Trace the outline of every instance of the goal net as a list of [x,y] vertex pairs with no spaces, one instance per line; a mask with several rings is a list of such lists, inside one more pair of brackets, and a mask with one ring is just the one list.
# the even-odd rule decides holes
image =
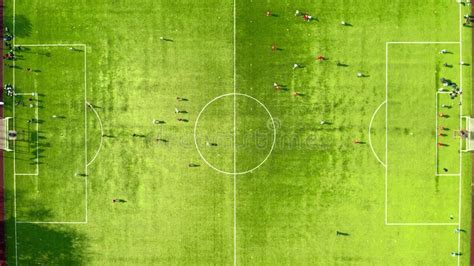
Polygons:
[[16,139],[16,132],[12,130],[9,130],[9,123],[12,118],[13,117],[7,117],[0,119],[0,148],[5,151],[13,151],[10,147],[10,141]]
[[467,116],[463,116],[463,118],[465,125],[466,130],[463,130],[459,131],[458,136],[465,140],[464,143],[462,152],[469,152],[474,151],[474,118],[469,117]]

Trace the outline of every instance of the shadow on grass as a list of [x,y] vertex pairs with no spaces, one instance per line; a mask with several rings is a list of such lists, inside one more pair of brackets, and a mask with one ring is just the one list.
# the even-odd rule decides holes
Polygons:
[[86,237],[82,235],[70,227],[59,227],[55,225],[29,224],[18,224],[18,260],[19,264],[38,265],[82,265],[86,259],[87,255],[86,248]]
[[[90,252],[87,246],[88,242],[85,235],[79,232],[72,226],[51,225],[43,224],[27,224],[21,223],[17,224],[17,238],[15,239],[14,231],[15,221],[12,217],[2,222],[1,226],[6,226],[6,239],[8,248],[13,248],[16,244],[18,247],[18,264],[22,265],[83,265],[89,256]],[[28,205],[33,207],[25,213],[35,221],[45,221],[52,220],[53,216],[51,211],[35,201]],[[15,260],[15,252],[9,252],[8,260],[12,265]],[[7,189],[6,194],[10,198],[13,193],[11,190]],[[24,193],[27,191],[18,191]]]
[[[15,33],[17,37],[27,37],[31,35],[32,29],[32,24],[31,22],[26,16],[22,15],[16,15],[15,18]],[[12,31],[13,27],[13,17],[11,16],[5,16],[4,20],[5,26],[9,28],[10,32]]]

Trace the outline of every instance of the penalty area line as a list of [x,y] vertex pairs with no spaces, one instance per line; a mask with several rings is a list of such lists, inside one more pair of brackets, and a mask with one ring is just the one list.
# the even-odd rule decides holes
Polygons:
[[81,46],[86,47],[86,44],[72,44],[62,43],[60,44],[15,44],[14,47],[60,47],[77,46]]
[[82,221],[78,222],[72,221],[68,222],[54,221],[47,222],[46,220],[45,222],[39,221],[18,221],[15,223],[20,224],[87,224],[87,221]]
[[459,226],[459,223],[386,223],[387,226]]

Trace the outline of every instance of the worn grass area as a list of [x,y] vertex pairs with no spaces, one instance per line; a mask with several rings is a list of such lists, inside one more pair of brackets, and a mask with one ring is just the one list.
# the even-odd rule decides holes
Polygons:
[[[453,0],[399,1],[234,1],[216,1],[181,1],[124,0],[120,1],[16,0],[16,44],[84,43],[87,49],[71,51],[68,46],[23,49],[17,53],[16,69],[6,67],[5,82],[15,83],[18,92],[38,92],[30,102],[28,95],[20,97],[26,104],[15,106],[16,128],[25,130],[23,142],[17,142],[16,164],[11,153],[7,154],[6,167],[8,257],[9,263],[30,264],[144,265],[159,264],[234,264],[273,265],[285,264],[328,265],[340,264],[359,265],[455,265],[458,259],[449,255],[458,249],[457,225],[439,226],[390,226],[384,222],[461,223],[461,228],[470,231],[470,157],[464,155],[463,168],[459,170],[458,140],[449,135],[445,139],[448,146],[436,155],[436,95],[441,75],[460,83],[459,72],[463,71],[463,114],[470,114],[471,66],[459,67],[459,44],[407,47],[397,47],[390,62],[394,98],[389,98],[388,159],[386,153],[385,106],[373,113],[386,99],[386,41],[459,41],[459,5]],[[214,170],[201,159],[196,149],[195,136],[200,153],[216,168],[225,172],[243,172],[258,166],[273,147],[272,154],[262,166],[244,175],[225,175]],[[471,62],[470,28],[463,28],[463,61]],[[457,131],[459,108],[447,109],[446,127]],[[468,233],[461,233],[461,264],[468,265]],[[217,97],[234,91],[254,97],[264,105],[248,97],[232,95],[215,100],[201,113],[194,137],[195,122],[203,107]],[[18,221],[85,221],[87,208],[87,224],[25,224]],[[372,144],[380,159],[388,164],[388,172],[376,159],[369,146],[368,127],[372,119]],[[6,25],[13,30],[13,0],[6,1]],[[434,177],[445,166],[453,173],[462,172],[462,188],[457,177]],[[296,9],[313,15],[313,21],[307,22],[294,14]],[[14,176],[14,172],[29,173],[34,170],[39,169],[39,176]],[[7,115],[13,115],[14,102],[10,97],[7,102]],[[38,123],[27,123],[28,118],[35,115],[38,109]],[[437,52],[444,47],[454,53],[442,56]],[[437,104],[451,104],[442,94]],[[328,59],[321,62],[314,60],[319,53]],[[87,90],[83,92],[84,70],[87,76]],[[97,112],[85,106],[84,96]],[[442,68],[445,59],[454,68]],[[273,89],[273,82],[282,85],[280,90]],[[123,199],[125,203],[112,203],[114,198]],[[357,72],[363,72],[367,77],[357,78]],[[468,13],[469,7],[463,7],[461,13]],[[274,128],[278,134],[273,145]],[[82,69],[85,55],[87,70]],[[462,208],[459,214],[460,188]],[[101,151],[91,164],[101,144]]]

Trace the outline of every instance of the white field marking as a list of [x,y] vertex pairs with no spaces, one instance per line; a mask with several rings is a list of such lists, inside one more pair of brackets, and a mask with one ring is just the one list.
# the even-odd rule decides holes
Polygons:
[[37,94],[32,92],[30,93],[15,93],[17,92],[13,93],[16,95],[25,96],[30,96],[35,95]]
[[18,221],[15,223],[20,224],[87,224],[87,222],[77,222],[59,221],[43,222],[41,221]]
[[459,226],[459,223],[386,223],[387,226]]
[[[267,107],[261,102],[255,98],[249,95],[240,93],[228,93],[216,97],[206,104],[199,113],[196,119],[194,130],[194,139],[195,145],[199,155],[204,162],[210,167],[215,170],[221,173],[231,175],[241,175],[246,174],[255,170],[261,166],[267,161],[271,154],[274,148],[276,141],[276,126],[273,117]],[[230,172],[219,169],[214,166],[206,160],[204,156],[201,152],[198,145],[197,136],[197,126],[199,122],[200,117],[207,107],[215,101],[221,98],[229,96],[234,96],[232,95],[243,96],[252,99],[262,106],[266,111],[270,118],[272,122],[273,128],[273,140],[272,145],[270,150],[262,162],[253,168],[249,170],[240,172]]]
[[448,91],[438,91],[437,94],[450,94],[450,92]]
[[459,176],[462,174],[436,174],[436,176]]
[[[39,106],[38,108],[39,102],[39,97],[37,93],[35,93],[36,102],[35,105],[36,126],[36,172],[38,176],[39,174],[39,133]],[[38,188],[38,180],[36,177],[36,184]]]
[[[439,44],[459,44],[462,48],[462,42],[460,41],[458,42],[386,42],[386,62],[385,66],[386,74],[386,110],[386,156],[385,187],[385,225],[397,226],[398,225],[402,226],[419,225],[453,225],[455,224],[449,223],[396,223],[388,222],[388,158],[388,71],[389,51],[388,53],[389,44]],[[463,175],[459,174],[459,182],[459,220],[460,221],[461,203],[461,198],[462,194],[461,183],[462,176]],[[460,171],[462,171],[462,157],[460,154]],[[460,69],[460,75],[462,81],[462,66]],[[460,139],[460,149],[462,149],[462,139]],[[462,111],[460,114],[460,120],[462,121]],[[460,96],[460,100],[462,103],[462,93]],[[460,226],[460,222],[456,224],[456,225]],[[460,246],[460,237],[458,243]],[[441,91],[436,93],[442,93]],[[460,20],[461,24],[463,22]],[[463,84],[460,82],[461,86]],[[462,49],[459,50],[462,52]],[[459,107],[462,109],[462,106]],[[461,9],[460,14],[461,16]],[[461,126],[462,129],[462,122]]]
[[36,173],[30,173],[32,174],[26,173],[14,173],[14,175],[19,176],[38,176],[38,174]]
[[238,265],[237,264],[237,211],[236,213],[237,205],[237,173],[236,138],[236,115],[237,117],[236,106],[237,79],[236,72],[236,0],[233,0],[233,94],[234,92],[233,101],[233,173],[234,171],[233,178],[233,218],[234,222],[233,227],[233,248],[234,266]]
[[389,56],[388,51],[388,47],[389,43],[386,43],[386,54],[385,75],[386,81],[385,79],[386,85],[385,87],[386,91],[385,107],[386,115],[386,124],[385,122],[386,130],[386,136],[385,163],[385,218],[385,224],[389,223],[388,222],[388,169],[388,60]]
[[[463,27],[462,24],[462,5],[459,3],[459,31],[459,64],[462,60],[463,56],[463,48],[462,41],[463,43],[462,32]],[[462,201],[462,175],[459,175],[459,195],[458,218],[459,228],[461,228],[461,221],[462,213],[461,215]],[[460,101],[461,105],[459,105],[460,111],[459,115],[460,123],[460,131],[462,128],[462,106],[463,98],[461,93],[460,95]],[[462,138],[460,138],[460,147],[459,154],[460,152],[459,161],[459,170],[462,174],[462,152],[461,154],[462,146]],[[459,65],[460,67],[460,81],[461,89],[463,86],[463,65]],[[461,252],[461,234],[458,234],[458,248],[457,252]],[[460,265],[460,256],[457,256],[457,262],[458,266]]]
[[439,140],[439,135],[438,137],[439,132],[439,128],[438,130],[439,124],[438,118],[439,108],[439,97],[438,93],[440,92],[437,92],[436,95],[436,109],[435,116],[436,114],[435,123],[435,165],[435,175],[436,177],[439,173],[439,150],[438,144]]
[[104,133],[103,126],[101,119],[98,113],[95,109],[90,103],[86,102],[86,103],[91,109],[95,114],[99,122],[101,133],[100,143],[99,147],[96,152],[95,154],[89,163],[87,163],[87,167],[91,165],[95,160],[100,152],[103,145],[103,137]]
[[404,41],[400,42],[385,42],[388,44],[457,44],[461,43],[457,41],[456,42],[442,41],[438,42],[422,41],[415,41],[411,42],[407,41],[403,42]]
[[66,47],[77,46],[81,46],[85,47],[88,45],[84,44],[74,44],[60,43],[58,44],[16,44],[13,46],[17,47],[21,46],[22,47]]
[[84,44],[83,49],[84,49],[83,54],[84,52],[84,139],[85,143],[84,147],[85,151],[85,183],[84,187],[85,193],[85,218],[86,224],[88,221],[88,167],[87,160],[88,152],[88,148],[87,121],[87,108],[86,104],[87,102],[87,45]]
[[372,144],[371,137],[371,132],[372,124],[376,115],[381,107],[385,104],[386,104],[386,101],[383,101],[374,112],[372,116],[371,120],[369,124],[368,135],[369,145],[375,157],[382,166],[386,167],[386,165],[379,157],[375,151],[375,150]]
[[[15,253],[15,265],[18,265],[18,243],[17,238],[18,240],[17,231],[17,209],[16,186],[16,153],[15,140],[13,143],[13,173],[14,199],[13,206],[14,204],[14,231]],[[12,42],[14,47],[16,42],[16,0],[13,0],[13,35],[14,37]],[[15,76],[16,63],[14,59],[12,65],[13,65],[12,78],[13,88],[16,88]],[[13,123],[13,130],[15,130],[15,104],[14,103],[12,109]],[[13,96],[13,104],[15,101],[15,93]]]

